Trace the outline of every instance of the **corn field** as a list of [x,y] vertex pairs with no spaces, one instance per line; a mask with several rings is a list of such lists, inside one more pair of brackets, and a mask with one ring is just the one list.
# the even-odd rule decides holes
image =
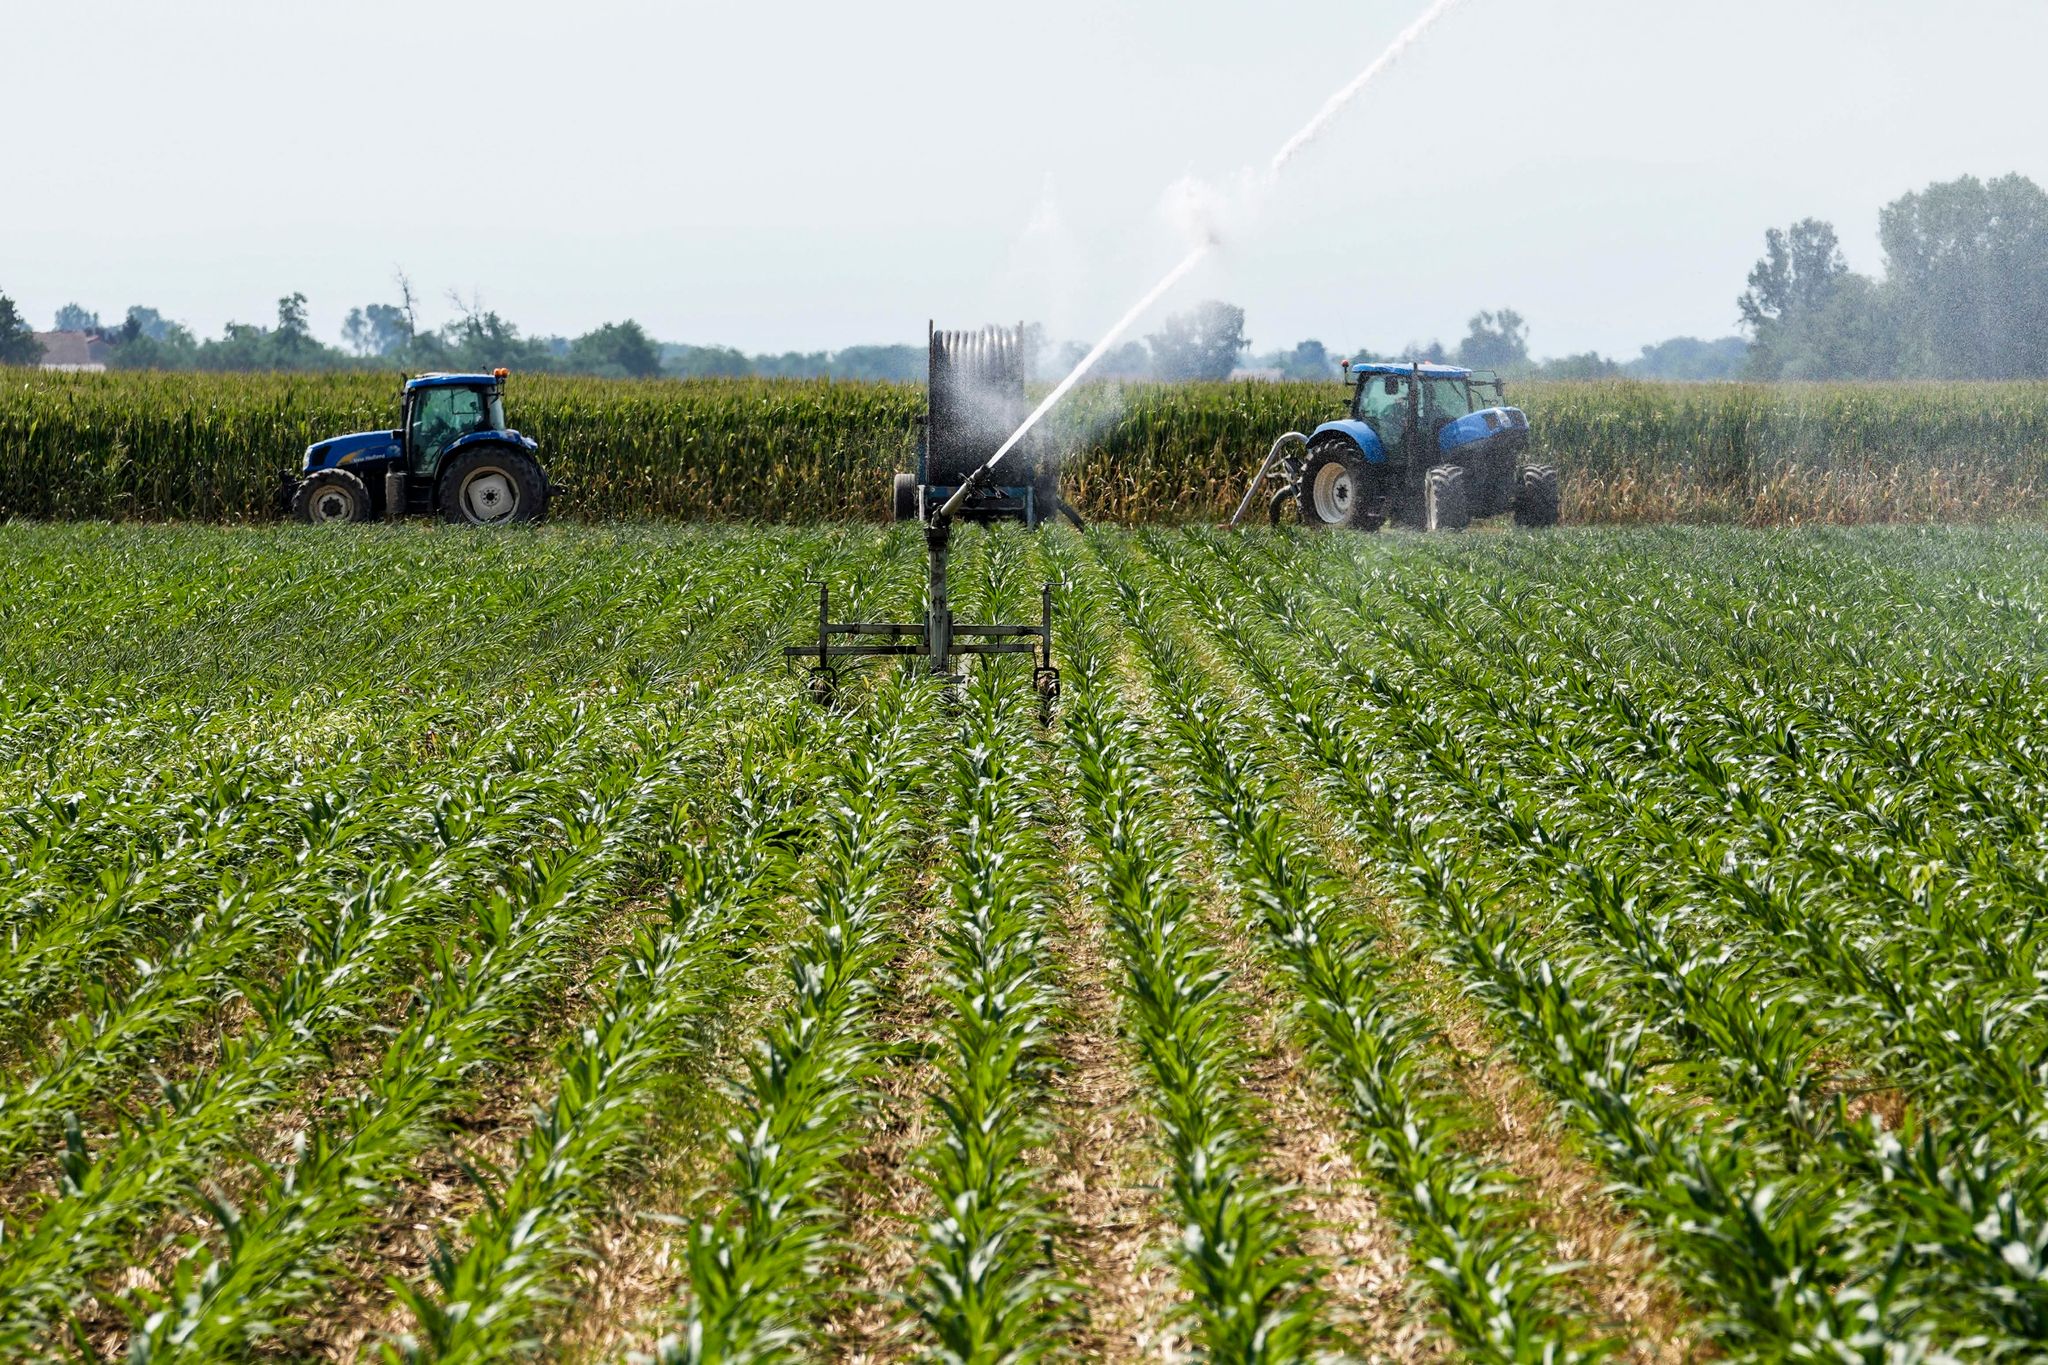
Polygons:
[[1063,695],[1042,718],[1028,660],[988,659],[946,694],[904,660],[846,669],[828,708],[780,651],[813,622],[820,582],[849,618],[915,619],[924,546],[912,529],[557,526],[536,531],[15,524],[0,536],[0,1359],[465,1361],[1331,1361],[2035,1360],[2048,1350],[2048,993],[2043,989],[2048,535],[2031,527],[1682,528],[1363,536],[1176,528],[963,532],[955,550],[955,606],[970,620],[1030,618],[1050,582]]
[[[2048,487],[2048,384],[1707,386],[1616,383],[1526,385],[1510,393],[1532,415],[1537,455],[1565,469],[1565,518],[1578,523],[1982,520],[2038,511]],[[889,475],[913,462],[921,389],[903,386],[773,381],[609,381],[515,375],[507,398],[512,423],[541,442],[566,516],[593,521],[654,518],[787,523],[886,518]],[[0,517],[250,521],[270,516],[277,476],[315,439],[396,422],[396,376],[49,375],[0,371]],[[1331,384],[1086,385],[1051,421],[1053,440],[1067,455],[1067,492],[1086,515],[1118,521],[1211,522],[1227,515],[1260,455],[1279,433],[1340,415],[1345,390]]]

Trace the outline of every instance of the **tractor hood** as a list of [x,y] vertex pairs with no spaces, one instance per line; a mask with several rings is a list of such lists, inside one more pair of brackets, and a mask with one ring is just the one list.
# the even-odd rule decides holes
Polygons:
[[307,447],[302,471],[307,473],[340,465],[352,465],[372,460],[401,458],[401,449],[398,431],[386,430],[351,434],[330,438]]
[[1510,444],[1518,443],[1525,447],[1528,437],[1528,421],[1521,409],[1509,407],[1499,407],[1472,413],[1445,425],[1438,435],[1439,452],[1447,456],[1465,448],[1499,437],[1505,437]]

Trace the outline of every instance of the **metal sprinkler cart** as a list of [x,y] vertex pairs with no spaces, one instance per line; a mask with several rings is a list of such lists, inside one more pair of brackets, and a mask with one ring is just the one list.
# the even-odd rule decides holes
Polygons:
[[[1029,411],[1024,392],[1025,350],[1021,329],[989,328],[977,333],[932,332],[925,434],[925,461],[934,467],[971,469],[956,487],[919,489],[928,559],[926,614],[922,623],[833,621],[828,586],[820,584],[816,642],[786,647],[785,657],[811,660],[811,692],[820,701],[829,701],[838,690],[839,661],[867,656],[927,657],[931,676],[947,685],[959,682],[954,659],[972,655],[1034,655],[1033,685],[1040,699],[1041,722],[1047,724],[1059,692],[1059,673],[1052,659],[1052,585],[1043,586],[1039,624],[966,624],[953,619],[948,584],[950,544],[957,519],[987,519],[991,494],[1004,499],[1011,490],[997,490],[994,477],[1002,442],[1023,423]],[[1038,441],[1028,438],[1013,455],[1027,470],[1026,490],[1043,480],[1049,461]],[[949,493],[941,502],[925,493]]]

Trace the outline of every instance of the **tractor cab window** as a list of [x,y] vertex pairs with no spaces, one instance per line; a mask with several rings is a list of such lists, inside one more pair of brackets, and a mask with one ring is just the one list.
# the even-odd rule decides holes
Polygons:
[[1409,413],[1411,378],[1399,375],[1371,375],[1364,378],[1360,386],[1357,404],[1357,416],[1372,426],[1384,442],[1390,445],[1399,443],[1405,431]]
[[475,389],[460,387],[434,387],[416,391],[413,403],[411,424],[408,436],[415,473],[432,474],[446,446],[462,436],[502,427],[502,409],[498,401]]
[[1425,380],[1423,398],[1423,415],[1425,427],[1430,427],[1468,415],[1474,410],[1469,381],[1462,379],[1433,379]]

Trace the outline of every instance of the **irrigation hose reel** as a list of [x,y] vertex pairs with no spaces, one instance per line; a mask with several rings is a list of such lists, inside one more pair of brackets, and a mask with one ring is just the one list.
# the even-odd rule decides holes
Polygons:
[[959,480],[944,501],[931,504],[923,526],[928,558],[926,610],[922,623],[833,621],[829,585],[820,583],[816,642],[785,647],[785,658],[808,659],[812,697],[829,704],[838,694],[840,661],[864,657],[924,657],[932,678],[950,687],[962,682],[954,661],[963,656],[1034,655],[1033,685],[1040,701],[1040,722],[1048,724],[1061,687],[1052,655],[1052,584],[1042,587],[1039,623],[969,624],[954,620],[948,583],[951,540],[956,520],[992,486],[1002,444],[1024,421],[1022,329],[989,328],[977,333],[931,332],[925,468]]

